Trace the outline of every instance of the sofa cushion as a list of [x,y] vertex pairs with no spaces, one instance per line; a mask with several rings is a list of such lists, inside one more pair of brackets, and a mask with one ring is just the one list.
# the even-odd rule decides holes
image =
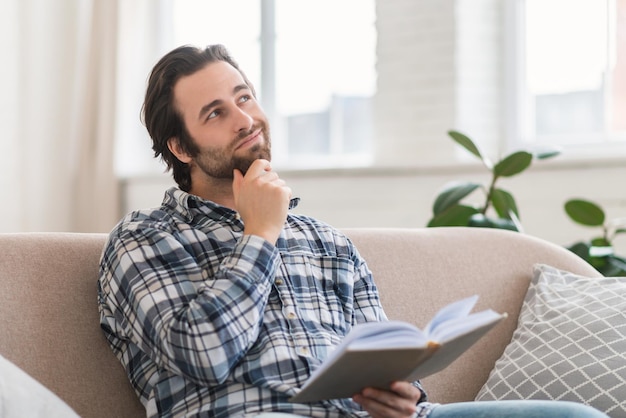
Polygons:
[[40,417],[43,418],[70,418],[78,416],[70,407],[53,393],[38,382],[14,364],[0,355],[0,416],[4,418]]
[[588,404],[612,416],[626,416],[626,306],[626,277],[585,277],[541,264],[535,266],[532,281],[524,300],[517,327],[511,341],[478,394],[475,400],[536,399],[566,400]]

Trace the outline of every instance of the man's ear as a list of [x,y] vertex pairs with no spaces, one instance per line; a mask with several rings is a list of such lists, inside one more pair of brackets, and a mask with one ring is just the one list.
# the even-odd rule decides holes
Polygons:
[[192,159],[190,155],[185,151],[184,151],[182,146],[181,146],[179,138],[175,137],[168,138],[167,144],[168,148],[177,159],[184,163],[189,163]]

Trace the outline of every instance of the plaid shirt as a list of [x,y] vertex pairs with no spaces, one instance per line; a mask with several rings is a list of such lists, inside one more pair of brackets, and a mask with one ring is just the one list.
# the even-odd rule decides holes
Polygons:
[[[356,322],[386,320],[370,271],[351,242],[335,229],[311,218],[290,214],[275,246],[257,236],[243,235],[243,223],[234,211],[173,188],[167,191],[161,208],[134,212],[125,217],[111,233],[101,259],[98,301],[102,328],[114,352],[124,366],[131,382],[149,416],[251,416],[264,411],[278,411],[316,417],[369,416],[349,399],[327,401],[313,404],[295,404],[288,401]],[[429,403],[422,403],[419,409],[423,415],[431,408]]]

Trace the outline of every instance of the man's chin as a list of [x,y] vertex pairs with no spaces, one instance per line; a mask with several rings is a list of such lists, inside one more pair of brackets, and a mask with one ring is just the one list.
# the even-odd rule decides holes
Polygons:
[[233,157],[233,168],[239,170],[245,177],[245,175],[249,169],[253,162],[259,159],[263,159],[271,161],[271,153],[264,150],[260,150],[251,155],[244,157]]

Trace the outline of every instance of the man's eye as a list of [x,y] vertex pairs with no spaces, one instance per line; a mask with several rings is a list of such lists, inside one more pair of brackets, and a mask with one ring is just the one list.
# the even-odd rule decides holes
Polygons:
[[220,113],[218,110],[214,110],[207,116],[207,120],[217,117]]
[[240,97],[239,101],[242,102],[246,102],[250,100],[251,100],[251,96],[249,95],[245,95],[241,97]]

